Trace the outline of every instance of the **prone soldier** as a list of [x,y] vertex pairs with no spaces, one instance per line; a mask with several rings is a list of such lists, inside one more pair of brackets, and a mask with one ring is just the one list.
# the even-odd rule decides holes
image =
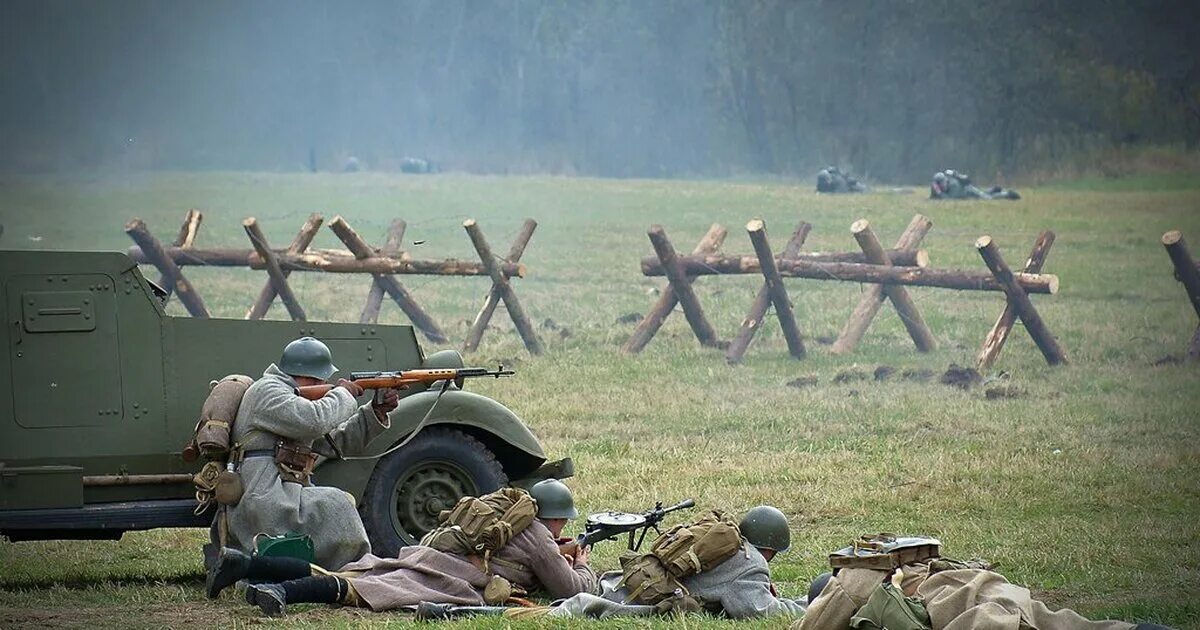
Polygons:
[[828,166],[818,171],[816,188],[817,192],[826,193],[855,193],[866,192],[867,187],[856,178],[849,174],[842,172],[837,166]]
[[569,489],[559,480],[545,480],[532,486],[529,493],[508,487],[480,498],[464,497],[454,509],[442,513],[442,525],[425,536],[420,544],[402,548],[396,558],[380,558],[369,554],[333,573],[293,558],[250,557],[235,550],[224,550],[208,579],[218,591],[242,579],[260,581],[246,590],[247,601],[269,616],[282,615],[289,603],[336,603],[383,611],[414,606],[424,601],[464,606],[503,605],[530,593],[541,593],[557,599],[595,590],[597,574],[588,566],[589,550],[577,549],[570,558],[563,556],[556,541],[566,523],[578,515]]
[[1020,195],[1014,190],[995,186],[985,191],[972,184],[968,174],[951,169],[946,170],[935,173],[930,188],[930,199],[970,199],[993,200],[1020,200]]

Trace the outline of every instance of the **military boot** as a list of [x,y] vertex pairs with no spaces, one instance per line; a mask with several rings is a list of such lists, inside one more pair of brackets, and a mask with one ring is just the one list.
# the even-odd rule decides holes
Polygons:
[[206,593],[211,600],[217,598],[222,590],[242,580],[278,583],[286,581],[311,576],[311,565],[303,560],[280,556],[250,556],[236,549],[222,547],[216,560],[207,571],[206,580]]
[[250,584],[247,588],[245,596],[248,604],[258,606],[263,614],[272,617],[281,616],[286,613],[286,607],[287,599],[285,589],[279,584]]

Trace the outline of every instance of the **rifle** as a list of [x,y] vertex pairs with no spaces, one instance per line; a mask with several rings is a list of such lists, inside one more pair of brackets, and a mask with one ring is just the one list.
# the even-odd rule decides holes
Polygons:
[[[391,388],[403,389],[416,384],[430,384],[440,381],[452,381],[461,389],[464,379],[474,377],[491,377],[498,378],[515,374],[513,370],[504,370],[502,365],[496,370],[489,370],[485,368],[431,369],[417,369],[401,371],[386,371],[352,372],[349,379],[365,389],[378,390]],[[297,394],[309,400],[318,400],[335,388],[334,383],[297,387]]]
[[[628,548],[632,551],[638,551],[650,528],[661,534],[658,525],[669,512],[695,507],[694,499],[687,499],[677,504],[666,508],[658,501],[653,509],[643,514],[616,512],[604,512],[588,515],[585,527],[585,532],[578,537],[560,546],[560,550],[567,554],[573,554],[575,549],[590,546],[598,542],[615,538],[628,532]],[[636,534],[641,529],[640,537]]]

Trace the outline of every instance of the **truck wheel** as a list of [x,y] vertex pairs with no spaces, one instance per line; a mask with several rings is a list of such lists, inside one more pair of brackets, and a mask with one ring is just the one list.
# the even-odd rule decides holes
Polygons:
[[463,495],[477,495],[491,492],[507,484],[508,478],[493,453],[477,439],[461,431],[444,427],[431,427],[424,430],[403,448],[382,458],[376,466],[365,489],[361,514],[374,554],[381,557],[393,557],[404,546],[417,543],[424,534],[437,526],[439,512],[451,508]]

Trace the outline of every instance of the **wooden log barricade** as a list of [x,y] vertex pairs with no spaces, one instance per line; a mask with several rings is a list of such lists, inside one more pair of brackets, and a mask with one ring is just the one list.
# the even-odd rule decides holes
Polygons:
[[[1192,255],[1180,231],[1168,231],[1162,237],[1162,242],[1175,268],[1175,276],[1183,285],[1193,308],[1200,318],[1200,267]],[[1200,360],[1200,324],[1192,336],[1186,354],[1186,360],[1190,362]]]
[[289,246],[283,249],[272,248],[253,216],[242,222],[251,247],[245,249],[196,247],[195,242],[203,216],[199,211],[190,210],[173,245],[165,247],[152,235],[143,220],[134,218],[124,229],[136,244],[127,253],[138,264],[152,264],[161,272],[163,289],[178,296],[188,313],[195,317],[209,317],[205,304],[181,269],[188,266],[244,267],[268,272],[267,282],[246,314],[247,319],[262,319],[277,296],[293,320],[304,321],[308,317],[288,282],[291,272],[364,273],[372,275],[370,289],[359,320],[363,324],[377,322],[385,295],[391,298],[420,332],[433,342],[448,342],[446,334],[395,276],[410,275],[489,277],[492,283],[486,302],[472,325],[464,349],[475,351],[498,303],[503,300],[516,329],[530,353],[539,355],[544,349],[509,280],[525,275],[525,268],[519,261],[537,225],[533,220],[526,220],[506,258],[494,257],[479,226],[471,219],[463,225],[480,258],[480,262],[453,259],[437,260],[417,260],[401,250],[406,223],[397,219],[390,224],[384,248],[372,249],[342,216],[335,217],[328,225],[347,250],[308,249],[325,220],[318,214],[311,214]]
[[[661,226],[653,226],[648,233],[656,255],[640,262],[645,276],[667,276],[668,288],[622,349],[635,354],[645,347],[678,301],[695,335],[703,346],[727,348],[726,359],[731,363],[740,363],[756,331],[761,328],[768,308],[773,305],[791,355],[797,359],[805,357],[805,346],[783,279],[789,278],[872,283],[855,308],[832,349],[836,353],[852,352],[885,301],[891,301],[919,352],[936,350],[937,342],[905,285],[924,286],[959,290],[1004,292],[1007,306],[985,342],[979,365],[986,367],[996,360],[1017,319],[1021,320],[1050,365],[1066,363],[1066,356],[1030,301],[1029,294],[1055,294],[1058,289],[1058,277],[1040,272],[1055,236],[1050,232],[1042,233],[1029,260],[1020,272],[1010,271],[991,237],[981,237],[975,244],[988,270],[941,269],[929,267],[929,256],[918,246],[933,225],[927,217],[916,215],[891,251],[884,248],[866,220],[852,223],[851,234],[862,252],[800,252],[811,226],[801,221],[781,255],[774,255],[767,239],[765,222],[756,218],[745,226],[755,253],[751,255],[727,255],[716,251],[723,240],[724,229],[714,224],[708,234],[721,233],[721,240],[706,238],[691,256],[679,257],[670,245]],[[761,274],[765,280],[735,338],[729,345],[719,341],[691,286],[699,277],[710,275],[736,275]]]

